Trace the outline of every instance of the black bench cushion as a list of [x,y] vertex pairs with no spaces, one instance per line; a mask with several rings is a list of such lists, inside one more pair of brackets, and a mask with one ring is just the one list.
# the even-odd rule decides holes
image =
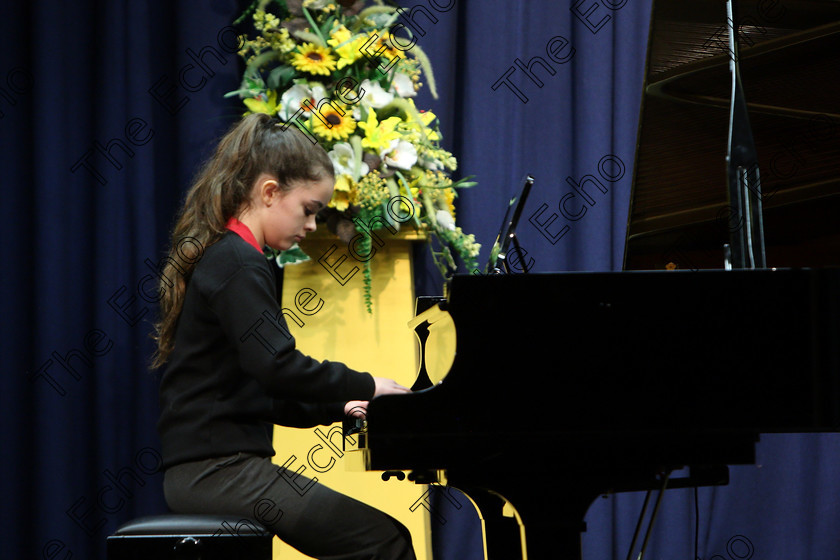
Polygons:
[[258,523],[250,519],[233,516],[188,514],[162,514],[134,519],[122,525],[115,531],[114,536],[169,535],[200,536],[210,536],[221,533],[226,534],[231,533],[241,537],[254,536],[270,537],[271,533]]

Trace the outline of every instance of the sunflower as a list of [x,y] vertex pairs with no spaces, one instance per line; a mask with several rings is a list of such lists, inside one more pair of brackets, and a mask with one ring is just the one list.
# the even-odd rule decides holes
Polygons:
[[356,124],[349,109],[338,104],[325,103],[320,110],[314,111],[320,114],[320,118],[314,114],[311,120],[313,131],[326,140],[345,140],[356,130]]
[[312,43],[304,43],[292,57],[292,66],[300,71],[307,72],[311,74],[329,76],[332,72],[336,70],[336,60],[331,54],[329,49]]
[[384,55],[389,60],[396,58],[403,59],[407,59],[404,51],[408,49],[403,47],[405,40],[404,38],[395,37],[390,31],[383,34],[378,40],[379,45],[386,48]]

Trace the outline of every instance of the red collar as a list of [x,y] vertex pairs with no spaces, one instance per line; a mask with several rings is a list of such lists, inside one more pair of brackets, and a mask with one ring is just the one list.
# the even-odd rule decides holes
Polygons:
[[243,223],[234,217],[231,217],[228,221],[225,227],[239,235],[240,237],[251,245],[261,253],[263,252],[251,230]]

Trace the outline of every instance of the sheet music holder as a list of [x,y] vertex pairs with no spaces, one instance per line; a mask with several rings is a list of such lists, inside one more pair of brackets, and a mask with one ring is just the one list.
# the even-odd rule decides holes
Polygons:
[[[534,180],[530,174],[526,174],[522,181],[522,186],[517,194],[510,199],[499,233],[492,247],[490,256],[484,272],[488,274],[512,273],[508,258],[511,242],[523,267],[522,272],[528,272],[528,267],[523,254],[516,235],[516,228]],[[499,269],[499,260],[504,270]]]

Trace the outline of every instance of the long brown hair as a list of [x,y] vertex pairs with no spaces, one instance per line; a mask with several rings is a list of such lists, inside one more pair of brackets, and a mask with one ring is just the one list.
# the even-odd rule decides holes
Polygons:
[[220,141],[213,154],[203,165],[187,194],[173,230],[169,252],[161,273],[160,290],[160,314],[153,337],[157,343],[157,349],[153,357],[152,368],[158,368],[166,362],[173,348],[175,329],[182,309],[187,282],[195,266],[205,250],[222,237],[228,220],[250,205],[252,188],[260,174],[267,173],[276,176],[283,190],[292,190],[296,181],[317,181],[327,176],[334,176],[333,165],[322,147],[313,143],[301,132],[292,126],[283,127],[277,119],[261,113],[255,113],[247,116],[231,127]]

